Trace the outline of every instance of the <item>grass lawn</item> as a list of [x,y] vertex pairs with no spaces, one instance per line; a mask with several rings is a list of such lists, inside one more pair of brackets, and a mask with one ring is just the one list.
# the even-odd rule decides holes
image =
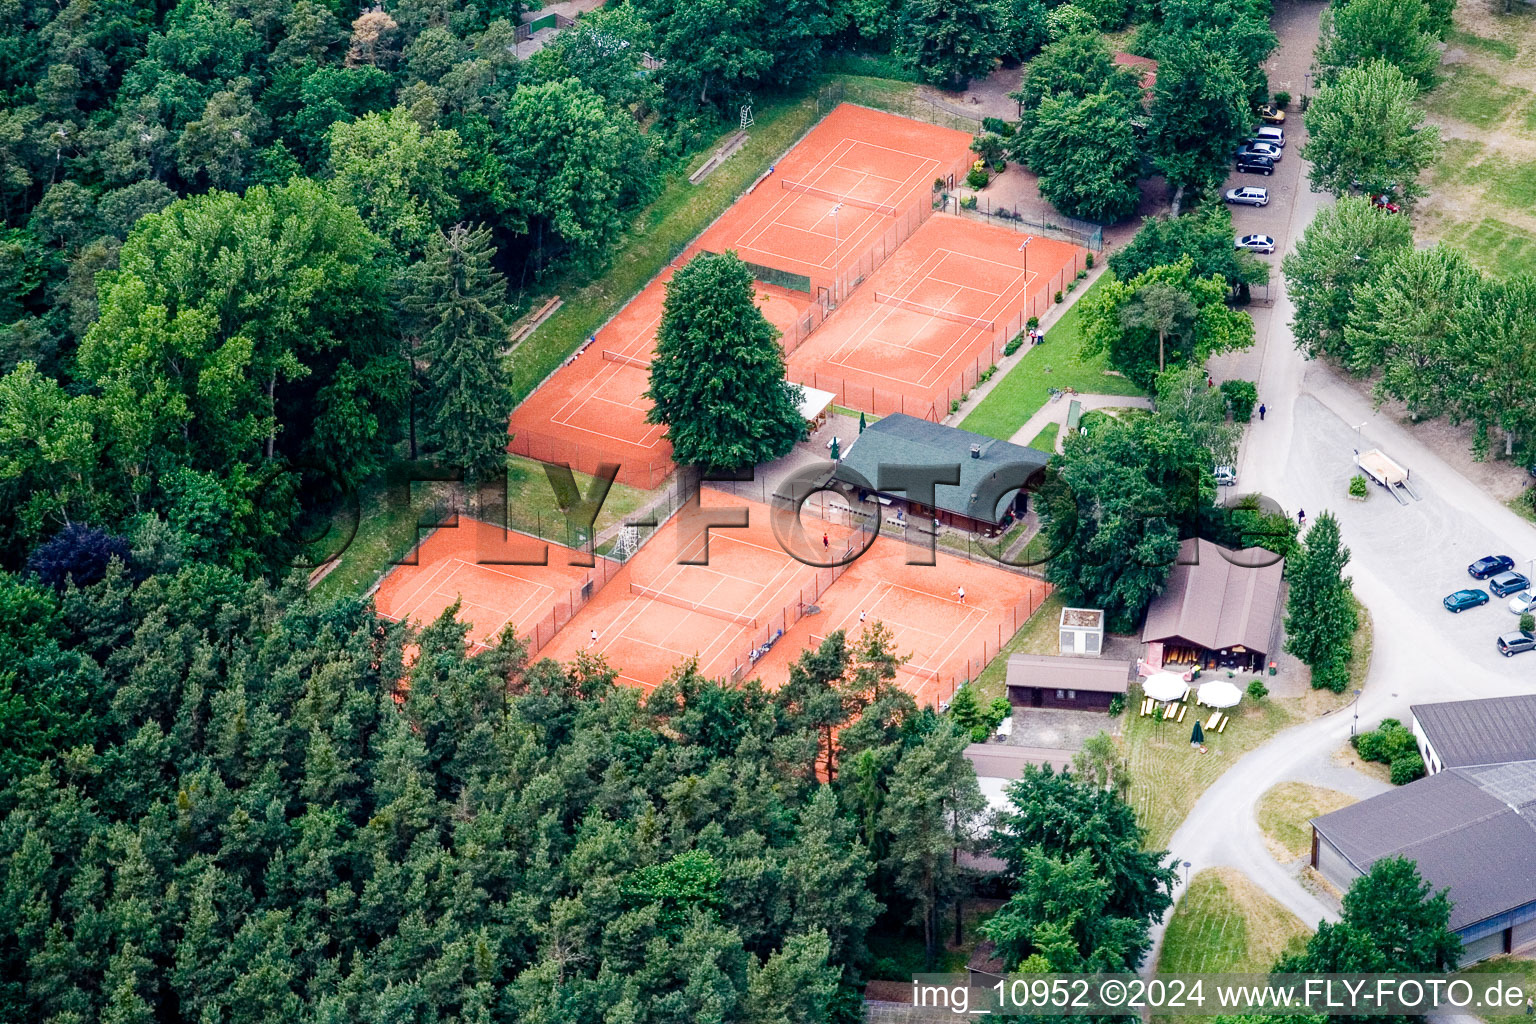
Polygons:
[[1351,594],[1351,599],[1356,612],[1358,625],[1356,634],[1352,639],[1348,693],[1363,686],[1373,652],[1374,642],[1374,626],[1369,612],[1361,602]]
[[1056,444],[1060,425],[1054,422],[1045,425],[1037,435],[1030,442],[1028,447],[1053,454],[1056,450]]
[[1423,98],[1426,108],[1441,115],[1486,129],[1501,123],[1516,105],[1530,98],[1530,92],[1501,81],[1493,75],[1467,64],[1457,64],[1447,69],[1442,81]]
[[1281,955],[1300,947],[1311,933],[1308,927],[1235,868],[1213,868],[1196,873],[1174,909],[1165,934],[1157,968],[1158,974],[1185,973],[1254,973],[1267,971]]
[[1425,176],[1429,191],[1414,213],[1416,241],[1421,246],[1443,240],[1464,249],[1475,264],[1497,277],[1506,278],[1536,272],[1536,164],[1529,145],[1536,133],[1536,90],[1529,70],[1536,62],[1536,33],[1531,32],[1533,12],[1523,6],[1507,16],[1485,5],[1463,5],[1454,12],[1455,26],[1448,38],[1449,47],[1458,52],[1458,60],[1444,68],[1440,83],[1422,98],[1430,121],[1439,127],[1445,142],[1443,152]]
[[[1021,359],[965,419],[960,425],[964,429],[1007,440],[1049,399],[1048,389],[1072,387],[1085,394],[1142,395],[1142,391],[1127,379],[1109,372],[1106,353],[1090,355],[1083,352],[1079,320],[1080,302],[1073,306],[1047,334],[1045,344],[1027,350]],[[1100,287],[1097,280],[1091,288]]]
[[[1459,976],[1475,981],[1479,975],[1511,975],[1521,978],[1528,998],[1536,998],[1536,959],[1525,957],[1499,956],[1479,963],[1459,972]],[[1497,1016],[1485,1013],[1482,1018],[1489,1024],[1530,1024],[1532,1018],[1521,1009],[1507,1015]]]
[[[433,507],[449,501],[455,492],[450,484],[415,484],[410,502],[392,502],[382,480],[365,487],[360,496],[360,518],[356,535],[340,556],[339,564],[320,581],[314,592],[324,600],[363,593],[383,576],[420,538],[417,524],[434,518]],[[539,462],[509,455],[506,497],[506,520],[511,527],[565,544],[568,534],[553,491]],[[630,515],[646,501],[650,494],[615,482],[594,525],[598,532]],[[575,472],[575,481],[585,495],[591,486],[591,478]],[[335,517],[339,529],[348,517],[340,513]]]
[[1339,791],[1297,782],[1285,782],[1272,787],[1261,796],[1256,808],[1256,817],[1273,854],[1284,864],[1308,854],[1311,850],[1312,832],[1308,823],[1310,819],[1342,808],[1357,802],[1355,798]]
[[[1348,703],[1347,696],[1312,690],[1301,698],[1270,698],[1257,703],[1244,695],[1229,726],[1221,734],[1205,733],[1206,754],[1193,749],[1189,742],[1194,719],[1189,717],[1199,710],[1202,723],[1209,720],[1210,710],[1192,704],[1183,723],[1159,722],[1137,713],[1144,694],[1135,683],[1127,697],[1127,710],[1121,740],[1132,775],[1130,801],[1147,833],[1148,848],[1165,849],[1174,831],[1187,815],[1202,793],[1242,755],[1262,744],[1282,730]],[[1243,689],[1252,677],[1240,675],[1230,680]],[[1201,679],[1225,678],[1224,673],[1207,673]]]

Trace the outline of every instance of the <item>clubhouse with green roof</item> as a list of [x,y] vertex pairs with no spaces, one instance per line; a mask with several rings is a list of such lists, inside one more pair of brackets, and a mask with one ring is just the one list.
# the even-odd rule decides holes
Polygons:
[[[903,414],[889,415],[868,426],[847,448],[829,481],[862,502],[872,495],[899,517],[922,521],[936,519],[944,525],[993,537],[1027,512],[1027,491],[1040,485],[1049,456],[1046,452]],[[935,485],[931,504],[911,495],[902,485],[916,477],[945,481]]]

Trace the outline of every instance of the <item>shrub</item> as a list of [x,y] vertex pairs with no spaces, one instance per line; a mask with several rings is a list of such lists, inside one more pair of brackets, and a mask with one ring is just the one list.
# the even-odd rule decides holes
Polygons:
[[1005,145],[1004,137],[990,132],[984,132],[975,137],[970,148],[981,158],[975,163],[978,165],[993,164],[1002,158]]
[[991,117],[983,117],[982,124],[984,131],[999,135],[1005,138],[1012,137],[1016,131],[1016,126],[1012,123],[999,118]]
[[953,413],[958,411],[960,407],[960,399],[956,399],[951,401],[950,412]]
[[945,189],[945,182],[943,178],[936,178],[933,183],[932,190],[935,194],[941,192]]
[[1416,751],[1398,757],[1392,760],[1389,767],[1389,773],[1390,781],[1395,785],[1404,785],[1423,777],[1425,773],[1425,765],[1420,754]]
[[967,196],[962,199],[960,204],[963,209],[976,209],[978,205],[978,200],[976,196]]
[[997,173],[1003,173],[1006,169],[1007,165],[1006,161],[1002,159],[998,159],[993,164],[993,170]]
[[1255,678],[1248,685],[1246,689],[1247,695],[1256,702],[1264,700],[1268,696],[1269,692],[1268,688],[1260,678]]
[[1112,697],[1108,707],[1108,712],[1111,717],[1115,717],[1123,713],[1126,703],[1124,694],[1115,694]]
[[985,187],[989,181],[989,177],[985,169],[981,167],[973,167],[968,173],[966,179],[966,183],[969,187],[977,189]]
[[1063,293],[1059,290],[1055,292],[1054,299],[1055,303],[1059,304],[1063,302]]
[[1274,93],[1273,102],[1276,107],[1282,109],[1287,108],[1291,100],[1291,93],[1282,91]]
[[1529,612],[1520,615],[1519,625],[1519,629],[1527,633],[1536,632],[1536,616]]
[[1029,329],[1036,329],[1039,325],[1039,318],[1036,316],[1030,316],[1026,322],[1026,327]]
[[1310,94],[1303,94],[1299,102],[1299,110],[1304,113],[1309,109],[1311,97]]
[[1074,280],[1068,282],[1066,286],[1066,291],[1070,292],[1074,290],[1078,281]]
[[1254,382],[1233,379],[1221,382],[1220,390],[1226,400],[1227,407],[1236,422],[1245,423],[1250,421],[1257,402],[1257,390]]
[[1085,266],[1091,270],[1094,266],[1094,255],[1091,251],[1085,254]]
[[1085,279],[1088,273],[1086,269],[1078,271],[1076,275],[1076,280],[1080,280]]
[[1417,751],[1417,746],[1412,734],[1398,719],[1387,718],[1375,730],[1360,734],[1355,741],[1356,748],[1363,759],[1390,765],[1400,758]]
[[1009,356],[1013,354],[1022,346],[1024,338],[1023,333],[1015,336],[1004,345],[1004,355]]
[[1348,488],[1348,492],[1351,497],[1358,499],[1363,499],[1367,497],[1369,493],[1367,481],[1363,474],[1355,474],[1350,480]]

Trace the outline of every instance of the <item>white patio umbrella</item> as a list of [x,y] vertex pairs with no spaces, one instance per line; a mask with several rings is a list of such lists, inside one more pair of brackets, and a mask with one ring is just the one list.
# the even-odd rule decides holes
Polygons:
[[1182,700],[1190,689],[1180,675],[1169,671],[1161,671],[1149,676],[1143,684],[1143,692],[1156,701],[1173,701]]
[[1219,680],[1202,684],[1199,688],[1197,695],[1198,702],[1210,707],[1220,709],[1228,708],[1238,704],[1241,698],[1241,693],[1236,686],[1226,680]]

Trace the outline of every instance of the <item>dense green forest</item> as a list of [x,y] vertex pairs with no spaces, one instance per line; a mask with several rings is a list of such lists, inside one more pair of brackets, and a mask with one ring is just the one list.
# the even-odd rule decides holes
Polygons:
[[[890,685],[896,661],[883,628],[807,651],[776,694],[706,681],[688,664],[651,696],[620,686],[601,662],[528,664],[514,637],[472,659],[451,613],[419,632],[377,619],[362,601],[326,604],[200,565],[134,582],[118,565],[85,589],[0,580],[0,649],[9,686],[0,814],[0,1018],[52,1022],[494,1021],[787,1022],[857,1019],[857,988],[871,964],[865,942],[870,926],[915,924],[932,948],[943,936],[942,914],[966,889],[953,854],[985,836],[975,815],[982,805],[960,728]],[[999,920],[1012,959],[1044,956],[1058,969],[1135,962],[1146,945],[1147,921],[1165,908],[1172,870],[1158,869],[1127,806],[1098,785],[1057,775],[1017,789],[1006,854],[1015,870],[1100,894],[1066,925],[1047,903],[1021,898]],[[16,695],[48,691],[53,702],[21,715]]]

